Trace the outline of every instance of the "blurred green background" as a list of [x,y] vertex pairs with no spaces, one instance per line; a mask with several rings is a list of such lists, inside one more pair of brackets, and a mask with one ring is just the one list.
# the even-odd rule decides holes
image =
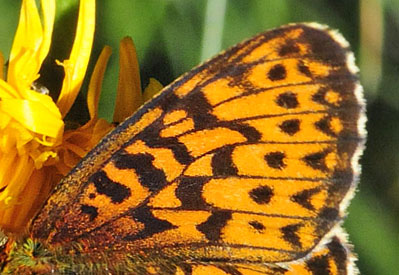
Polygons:
[[[150,77],[154,77],[165,85],[219,51],[265,30],[292,22],[318,22],[339,30],[351,44],[361,70],[360,75],[367,99],[368,131],[367,148],[362,159],[363,172],[358,192],[349,209],[349,216],[345,223],[345,227],[349,232],[350,238],[359,257],[358,264],[361,274],[399,274],[399,0],[365,0],[361,1],[335,0],[278,0],[134,0],[119,0],[117,1],[97,1],[97,26],[93,58],[96,59],[103,45],[111,45],[114,51],[103,87],[103,91],[100,103],[100,115],[110,120],[112,116],[118,72],[118,45],[121,38],[128,35],[134,39],[139,58],[143,88],[147,85]],[[67,58],[73,36],[76,18],[76,0],[57,0],[58,15],[54,38],[55,47],[50,54],[52,58]],[[7,58],[11,45],[19,13],[20,1],[12,0],[0,0],[0,49]],[[84,95],[80,99],[80,104],[84,103]],[[48,83],[50,90],[57,90]]]

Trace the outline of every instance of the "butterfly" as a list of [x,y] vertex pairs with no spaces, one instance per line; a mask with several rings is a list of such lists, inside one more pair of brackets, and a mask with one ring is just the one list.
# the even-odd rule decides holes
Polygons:
[[119,274],[319,274],[356,274],[355,258],[341,225],[348,204],[354,193],[360,170],[358,163],[365,140],[365,105],[352,52],[342,35],[323,26],[313,23],[288,25],[265,32],[235,46],[187,73],[168,86],[109,134],[61,181],[30,225],[28,235],[20,240],[2,242],[0,255],[1,269],[4,273]]

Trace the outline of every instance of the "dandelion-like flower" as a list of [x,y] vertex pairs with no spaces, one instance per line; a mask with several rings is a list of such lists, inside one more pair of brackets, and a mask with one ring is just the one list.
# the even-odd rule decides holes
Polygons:
[[[75,100],[83,82],[92,48],[95,24],[95,0],[80,0],[78,22],[74,42],[69,59],[55,62],[63,68],[65,74],[58,99],[55,103],[45,89],[37,85],[40,68],[50,49],[55,15],[55,0],[41,0],[42,15],[41,17],[34,0],[23,0],[18,27],[11,50],[6,78],[3,78],[4,73],[0,70],[0,226],[4,231],[21,232],[42,204],[58,181],[108,132],[113,128],[112,124],[98,118],[97,110],[102,80],[111,51],[109,47],[104,48],[97,62],[90,80],[87,99],[90,120],[85,124],[75,129],[66,129],[64,119]],[[121,41],[120,60],[120,74],[114,120],[120,122],[135,111],[142,103],[143,99],[140,86],[137,58],[133,43],[129,37]],[[161,86],[158,82],[151,81],[152,85],[148,90],[152,94],[159,90]],[[0,56],[0,68],[4,67],[4,58]]]

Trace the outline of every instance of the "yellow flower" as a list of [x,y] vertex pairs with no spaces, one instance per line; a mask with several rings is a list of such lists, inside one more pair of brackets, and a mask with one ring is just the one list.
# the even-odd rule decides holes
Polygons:
[[[98,118],[97,110],[101,85],[107,62],[111,52],[110,47],[105,47],[98,60],[90,81],[87,98],[90,120],[84,125],[76,129],[65,129],[64,117],[70,109],[81,87],[86,71],[92,46],[95,24],[95,0],[80,0],[78,21],[75,39],[69,59],[56,63],[64,68],[65,75],[57,103],[47,94],[47,89],[39,86],[35,81],[39,78],[39,70],[50,49],[55,13],[55,0],[41,0],[42,14],[41,18],[34,0],[23,0],[19,22],[10,55],[6,80],[2,78],[4,74],[0,70],[0,228],[12,232],[21,232],[45,200],[56,183],[108,132],[113,128],[112,124]],[[120,59],[120,73],[116,110],[113,120],[120,122],[135,111],[143,102],[143,97],[147,98],[161,88],[160,84],[151,80],[151,87],[142,95],[141,91],[136,53],[131,38],[126,38],[121,42]],[[4,59],[0,53],[0,69],[4,64]]]

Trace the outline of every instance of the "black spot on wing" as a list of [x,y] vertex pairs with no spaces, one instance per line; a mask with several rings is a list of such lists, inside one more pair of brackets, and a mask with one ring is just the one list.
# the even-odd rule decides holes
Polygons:
[[216,241],[220,240],[221,236],[221,230],[226,226],[227,222],[231,219],[232,215],[231,211],[223,210],[217,210],[212,213],[212,214],[206,221],[198,225],[197,224],[197,229],[204,234],[206,238],[210,241]]
[[113,158],[115,166],[119,169],[134,169],[137,174],[139,178],[140,184],[148,188],[151,192],[157,191],[163,188],[167,183],[166,176],[162,169],[156,168],[153,164],[154,157],[147,153],[136,154],[120,153]]
[[295,134],[300,131],[300,120],[298,119],[289,119],[291,120],[286,120],[282,122],[279,126],[280,130],[290,136],[296,135]]
[[238,171],[232,159],[232,153],[235,147],[231,146],[225,146],[216,151],[212,159],[211,165],[214,176],[230,176],[237,175]]
[[269,71],[267,75],[268,78],[272,81],[282,80],[286,78],[286,74],[287,74],[285,66],[281,64],[276,64],[278,65],[273,66]]
[[326,164],[326,156],[331,152],[328,150],[318,152],[309,154],[304,157],[303,160],[306,164],[314,169],[320,170],[324,172],[328,171],[328,168]]
[[330,125],[331,119],[331,117],[329,116],[325,116],[314,124],[316,128],[317,129],[322,132],[332,137],[337,137],[337,135],[331,128],[331,123]]
[[81,204],[81,212],[89,215],[89,220],[92,221],[98,216],[98,209],[96,207],[88,205],[83,204],[82,206]]
[[285,154],[282,152],[272,152],[265,155],[264,158],[268,166],[275,169],[279,169],[279,170],[283,169],[286,165],[284,162]]
[[181,209],[192,210],[190,209],[198,210],[207,208],[207,204],[202,197],[202,193],[203,185],[209,180],[202,177],[181,177],[179,184],[176,190],[176,197],[182,202]]
[[279,50],[279,54],[281,57],[294,54],[299,53],[300,49],[296,43],[292,40],[287,40],[287,41],[284,45],[283,44]]
[[198,90],[192,92],[185,97],[181,102],[182,105],[187,112],[189,117],[192,117],[194,124],[195,129],[201,129],[208,128],[213,125],[215,125],[218,119],[212,114],[211,115],[212,110],[212,106],[207,100],[203,93]]
[[316,194],[320,192],[320,189],[316,188],[312,189],[307,189],[299,192],[291,197],[291,200],[297,203],[303,207],[310,210],[315,210],[314,206],[311,203],[311,197]]
[[288,225],[282,228],[281,227],[282,236],[283,234],[283,239],[289,243],[297,248],[302,248],[302,243],[301,245],[300,239],[297,233],[299,229],[302,226],[299,224],[291,224],[293,225]]
[[129,188],[117,182],[115,182],[108,178],[107,174],[104,171],[100,170],[92,175],[90,179],[91,183],[92,181],[94,185],[95,186],[98,193],[106,196],[110,198],[113,203],[120,203],[122,202],[131,195],[131,192]]
[[266,186],[260,186],[250,191],[249,194],[250,198],[254,201],[259,204],[265,204],[269,203],[273,195],[273,191],[270,187]]
[[187,165],[191,163],[194,159],[189,153],[186,146],[182,143],[177,140],[178,139],[173,137],[165,138],[160,137],[160,131],[165,127],[159,119],[158,121],[154,122],[151,126],[146,128],[139,135],[138,133],[137,139],[144,141],[146,145],[152,148],[165,148],[170,149],[173,153],[176,160],[183,165]]
[[246,124],[242,123],[231,122],[229,121],[228,123],[224,122],[218,123],[218,126],[224,127],[238,132],[244,136],[247,140],[249,142],[256,142],[260,140],[262,136],[261,134],[256,128]]
[[312,74],[309,68],[304,62],[300,60],[297,65],[299,72],[301,72],[303,74],[308,77],[312,77]]
[[248,224],[253,228],[257,230],[259,232],[263,232],[265,230],[265,226],[261,223],[257,221],[253,220],[255,221],[250,221]]
[[155,234],[163,232],[177,227],[165,220],[159,219],[153,216],[150,209],[146,206],[142,206],[137,208],[132,211],[131,216],[134,220],[140,223],[144,224],[144,229],[133,235],[128,235],[123,238],[127,241],[131,241],[138,240],[150,237]]
[[[317,102],[315,103],[321,104],[327,106],[331,108],[337,108],[337,106],[336,105],[331,103],[326,100],[326,96],[327,92],[331,90],[331,89],[335,91],[340,91],[337,89],[334,88],[336,87],[322,87],[318,89],[318,91],[314,94],[312,96],[312,101]],[[347,92],[346,90],[345,92]]]
[[236,64],[228,65],[226,69],[227,70],[221,70],[223,71],[219,72],[216,78],[217,80],[221,77],[227,77],[232,80],[229,85],[235,85],[240,83],[243,77],[247,72],[249,68],[254,65],[234,63]]
[[297,98],[297,94],[293,93],[294,92],[287,91],[287,92],[280,94],[279,95],[276,100],[277,105],[284,108],[289,109],[297,108],[299,105],[298,99]]

